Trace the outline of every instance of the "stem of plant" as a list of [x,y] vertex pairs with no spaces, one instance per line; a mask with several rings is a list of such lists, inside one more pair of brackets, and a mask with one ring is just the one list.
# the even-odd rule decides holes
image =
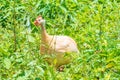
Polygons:
[[15,53],[17,49],[16,44],[17,46],[16,42],[17,44],[16,37],[16,28],[15,17],[15,13],[16,15],[15,10],[15,3],[14,1],[13,8],[14,8],[13,11],[13,23],[14,29],[13,27],[14,39],[14,51]]

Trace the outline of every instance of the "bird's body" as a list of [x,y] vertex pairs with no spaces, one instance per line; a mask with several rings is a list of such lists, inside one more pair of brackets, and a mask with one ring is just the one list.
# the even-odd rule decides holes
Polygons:
[[56,59],[57,60],[56,65],[56,67],[60,67],[58,66],[63,65],[69,63],[71,59],[70,55],[67,56],[70,56],[66,58],[65,55],[65,54],[70,53],[75,53],[73,54],[79,53],[79,50],[77,49],[77,45],[73,39],[67,36],[49,36],[49,38],[47,38],[45,42],[44,41],[42,45],[41,43],[41,49],[40,50],[41,54],[45,54],[45,53],[49,55],[50,54],[55,54],[55,56],[57,57],[53,58],[50,59],[50,57],[47,61],[50,63],[53,62],[54,59]]
[[42,54],[46,54],[50,55],[53,54],[57,57],[52,58],[48,58],[47,60],[49,63],[53,63],[55,59],[56,61],[56,62],[55,66],[58,67],[65,64],[69,63],[71,59],[71,57],[66,57],[64,56],[68,53],[79,53],[79,50],[78,50],[76,42],[71,38],[67,36],[61,36],[53,35],[49,35],[46,31],[45,26],[44,28],[45,24],[46,23],[40,23],[45,21],[41,18],[43,17],[38,17],[35,22],[35,25],[39,26],[40,24],[41,28],[41,40],[40,53]]
[[47,39],[42,42],[44,44],[42,45],[41,46],[41,53],[43,53],[44,54],[46,50],[44,52],[44,48],[42,51],[42,47],[48,47],[47,50],[48,51],[48,49],[53,52],[47,52],[49,53],[47,54],[55,53],[59,53],[72,52],[79,52],[77,48],[77,45],[73,39],[67,36],[50,36],[46,38]]

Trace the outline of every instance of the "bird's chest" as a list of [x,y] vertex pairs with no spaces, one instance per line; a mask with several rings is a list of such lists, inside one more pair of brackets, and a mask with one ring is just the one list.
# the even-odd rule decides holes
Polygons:
[[42,42],[40,48],[41,55],[42,54],[52,54],[56,52],[55,49],[55,45],[53,45],[53,42]]

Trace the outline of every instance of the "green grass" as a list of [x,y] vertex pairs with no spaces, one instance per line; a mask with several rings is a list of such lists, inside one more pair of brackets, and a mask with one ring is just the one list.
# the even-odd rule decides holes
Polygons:
[[[11,0],[1,0],[0,5],[0,80],[99,80],[97,79],[104,80],[120,80],[120,4],[119,0],[92,0],[94,1],[86,0],[65,0],[67,1],[61,0],[62,1],[56,0],[18,0],[15,2]],[[53,67],[49,65],[43,60],[43,56],[39,55],[40,37],[40,29],[36,28],[33,22],[38,15],[42,15],[46,21],[46,28],[48,33],[54,35],[66,35],[71,37],[77,42],[80,52],[79,56],[74,59],[72,63],[66,65],[64,71],[65,72],[61,72],[55,71]]]

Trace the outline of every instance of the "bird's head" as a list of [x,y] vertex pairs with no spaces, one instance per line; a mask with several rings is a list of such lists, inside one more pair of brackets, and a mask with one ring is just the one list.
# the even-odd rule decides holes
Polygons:
[[45,20],[40,16],[38,16],[34,22],[35,25],[38,26],[44,26],[45,24]]

